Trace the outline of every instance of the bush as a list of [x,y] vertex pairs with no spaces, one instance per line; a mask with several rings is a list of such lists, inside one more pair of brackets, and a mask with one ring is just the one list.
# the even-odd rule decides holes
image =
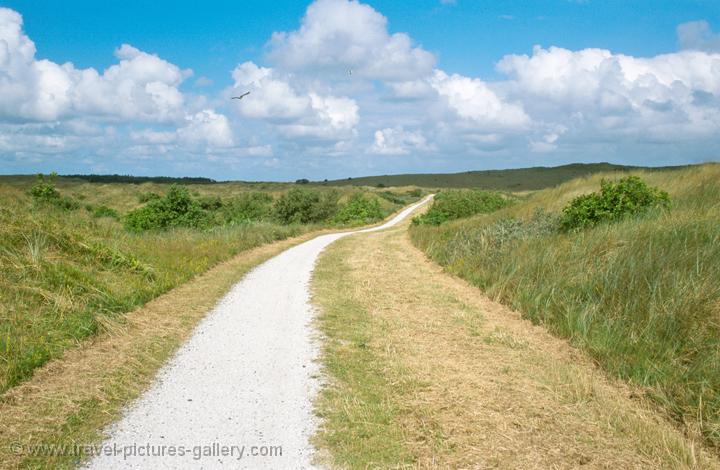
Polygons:
[[36,184],[32,186],[29,192],[32,197],[37,201],[46,202],[53,202],[60,199],[60,194],[55,187],[54,183],[54,179],[57,175],[54,171],[47,180],[43,174],[37,174]]
[[500,193],[480,190],[448,190],[440,192],[436,195],[432,206],[426,213],[413,219],[413,224],[417,225],[420,224],[439,225],[444,222],[483,213],[489,213],[509,205],[511,201]]
[[127,229],[138,232],[155,229],[163,229],[171,227],[185,227],[200,228],[206,226],[208,221],[207,213],[202,209],[199,202],[192,198],[187,188],[173,184],[166,195],[158,199],[151,200],[147,205],[129,212],[125,218],[125,225]]
[[309,184],[310,182],[309,180],[305,178],[302,178],[295,181],[295,184]]
[[382,219],[383,215],[378,199],[373,197],[369,198],[365,197],[361,192],[353,195],[349,202],[341,208],[334,218],[334,222],[345,223],[366,223]]
[[44,204],[51,204],[63,210],[74,210],[80,208],[80,203],[68,196],[61,196],[55,187],[54,180],[58,173],[53,172],[46,180],[43,174],[38,174],[36,183],[29,191],[29,193],[36,202]]
[[265,219],[271,215],[273,198],[269,194],[262,192],[249,192],[241,194],[237,197],[225,202],[222,209],[224,222],[232,225],[252,221],[257,221]]
[[642,179],[636,176],[629,176],[614,183],[605,180],[601,181],[601,191],[579,196],[572,200],[563,210],[561,225],[564,230],[576,230],[597,225],[602,222],[618,220],[627,216],[639,214],[653,207],[667,207],[669,203],[668,193],[657,188],[648,186]]
[[339,198],[339,194],[335,190],[323,191],[321,192],[316,190],[300,188],[293,188],[279,198],[274,204],[273,211],[276,218],[283,223],[314,223],[328,220],[334,216],[337,211],[337,202]]

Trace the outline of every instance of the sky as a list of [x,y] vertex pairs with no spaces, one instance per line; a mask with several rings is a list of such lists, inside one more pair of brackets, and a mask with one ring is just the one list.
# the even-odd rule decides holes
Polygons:
[[[319,179],[404,172],[446,172],[602,161],[653,166],[702,162],[720,159],[720,0],[422,0],[413,2],[328,0],[304,1],[122,1],[0,1],[0,174],[48,172],[186,176],[205,176],[217,179],[266,180]],[[231,98],[250,91],[241,101]]]

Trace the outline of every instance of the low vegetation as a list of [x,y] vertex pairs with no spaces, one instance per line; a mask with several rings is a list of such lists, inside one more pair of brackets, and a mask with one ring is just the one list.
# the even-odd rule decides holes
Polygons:
[[603,222],[616,221],[626,217],[634,216],[656,207],[667,207],[669,203],[668,193],[657,188],[649,187],[643,180],[636,176],[629,176],[616,182],[602,180],[600,191],[582,195],[575,198],[564,208],[561,220],[562,227],[566,230],[576,230],[594,226]]
[[128,213],[125,219],[125,225],[127,229],[138,232],[155,229],[164,229],[174,227],[204,228],[209,226],[210,217],[208,211],[204,210],[198,200],[191,197],[188,190],[184,187],[172,185],[167,194],[163,197],[152,199],[146,205]]
[[383,213],[381,209],[379,200],[374,197],[368,197],[361,193],[357,193],[342,207],[334,217],[334,221],[345,224],[364,224],[373,222],[379,220],[383,217]]
[[709,164],[675,171],[636,172],[618,181],[618,175],[607,174],[574,180],[555,188],[536,192],[516,204],[492,213],[438,225],[417,225],[411,228],[412,241],[438,263],[484,290],[488,295],[519,310],[523,315],[588,352],[608,372],[642,387],[649,397],[690,432],[700,434],[713,446],[720,447],[720,249],[720,165]]
[[486,299],[480,291],[452,276],[445,275],[409,245],[404,226],[380,232],[345,238],[329,247],[319,258],[313,281],[313,303],[318,306],[318,325],[324,336],[321,360],[329,378],[315,406],[323,421],[315,442],[331,460],[327,467],[354,469],[381,468],[518,468],[593,468],[704,469],[719,468],[718,459],[705,451],[696,439],[689,439],[639,397],[643,392],[607,379],[587,357],[541,329],[532,327],[508,308]]
[[331,219],[337,211],[338,200],[340,195],[336,190],[322,191],[313,189],[297,188],[293,188],[279,198],[274,205],[273,210],[274,215],[280,222],[288,224],[297,223],[315,223]]
[[[200,182],[196,185],[163,184],[142,180],[142,185],[122,183],[126,178],[92,178],[109,183],[89,183],[82,180],[51,177],[0,177],[0,393],[31,377],[36,368],[61,355],[68,348],[104,330],[109,323],[122,321],[123,315],[238,253],[260,245],[325,227],[375,220],[384,217],[403,205],[371,196],[353,196],[358,190],[344,191],[327,188],[304,187],[288,189],[291,185]],[[371,213],[353,211],[361,199],[376,202]],[[349,216],[337,221],[332,218],[340,211]]]
[[431,225],[439,225],[444,222],[483,213],[489,213],[511,204],[511,199],[499,193],[480,190],[444,190],[437,194],[430,209],[424,214],[413,219],[413,224],[418,225],[428,224]]

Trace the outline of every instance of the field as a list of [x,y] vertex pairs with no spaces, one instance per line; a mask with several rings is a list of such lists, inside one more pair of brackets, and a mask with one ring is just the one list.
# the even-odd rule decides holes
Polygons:
[[701,436],[710,445],[720,448],[720,249],[720,164],[708,164],[669,171],[634,171],[630,173],[669,193],[670,208],[660,208],[581,230],[565,231],[556,229],[559,213],[575,196],[599,190],[602,178],[615,179],[627,175],[614,172],[574,179],[559,186],[522,196],[514,205],[489,213],[436,225],[415,225],[410,229],[413,242],[448,271],[470,281],[494,299],[503,302],[589,354],[604,370],[641,388],[663,412],[682,425],[687,434]]
[[[552,187],[576,178],[588,176],[597,173],[636,170],[643,168],[618,165],[608,163],[582,164],[578,163],[555,167],[541,167],[499,170],[473,171],[449,174],[404,174],[361,177],[328,181],[321,184],[336,186],[363,186],[382,187],[405,186],[411,185],[428,188],[478,188],[494,190],[517,191],[537,190]],[[672,170],[674,167],[663,167],[656,170]]]
[[[35,177],[0,177],[0,393],[31,377],[34,370],[86,339],[123,322],[123,315],[165,292],[184,283],[215,265],[253,247],[327,227],[340,227],[371,222],[367,217],[383,217],[417,197],[408,195],[409,188],[394,193],[377,191],[363,200],[376,201],[372,206],[376,212],[357,220],[345,210],[345,218],[339,223],[324,215],[309,221],[286,222],[275,217],[272,204],[298,185],[273,183],[261,184],[228,183],[216,184],[188,184],[186,188],[198,214],[203,215],[201,226],[176,226],[154,230],[129,230],[123,225],[128,213],[139,207],[151,205],[153,198],[160,200],[171,188],[168,183],[146,182],[140,184],[118,183],[94,183],[75,178],[57,178],[53,183],[56,195],[47,200],[29,195],[29,191],[36,183]],[[268,213],[246,220],[235,217],[245,195],[262,191],[268,202],[260,207]],[[359,190],[348,189],[333,195],[329,200],[342,210]],[[320,189],[319,194],[330,194],[328,189]]]

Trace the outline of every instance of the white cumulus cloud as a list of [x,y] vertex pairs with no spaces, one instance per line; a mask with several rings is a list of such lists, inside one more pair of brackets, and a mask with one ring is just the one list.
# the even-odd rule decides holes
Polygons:
[[391,80],[406,80],[430,74],[435,63],[435,56],[421,47],[413,45],[409,35],[402,33],[388,33],[386,18],[370,6],[354,0],[317,0],[308,7],[300,28],[296,31],[275,33],[270,43],[270,57],[281,67],[292,70],[310,70],[324,73],[333,72],[344,75],[350,69],[354,75],[369,78]]
[[412,152],[422,152],[430,149],[426,139],[420,131],[406,131],[400,126],[393,128],[387,128],[375,131],[374,136],[374,142],[370,149],[370,153],[382,155],[406,155]]
[[58,64],[48,60],[37,60],[35,45],[22,30],[22,17],[15,11],[0,7],[0,117],[46,121],[76,116],[94,116],[111,120],[141,120],[158,122],[182,119],[184,99],[177,87],[190,74],[155,55],[146,53],[126,44],[117,49],[116,54],[119,62],[101,73],[92,68],[76,69],[72,63]]
[[450,75],[437,69],[430,83],[437,92],[460,117],[472,120],[483,126],[494,127],[506,127],[510,128],[521,127],[528,123],[529,119],[522,106],[514,103],[509,103],[500,98],[484,81],[456,74]]
[[229,93],[234,95],[251,92],[241,100],[235,100],[235,107],[243,117],[265,120],[272,125],[283,135],[289,137],[313,137],[325,139],[339,139],[353,133],[353,129],[359,123],[359,108],[355,100],[347,97],[339,97],[314,91],[312,86],[300,80],[291,85],[291,75],[279,73],[276,69],[258,66],[252,62],[246,62],[237,66],[232,74],[235,82]]

